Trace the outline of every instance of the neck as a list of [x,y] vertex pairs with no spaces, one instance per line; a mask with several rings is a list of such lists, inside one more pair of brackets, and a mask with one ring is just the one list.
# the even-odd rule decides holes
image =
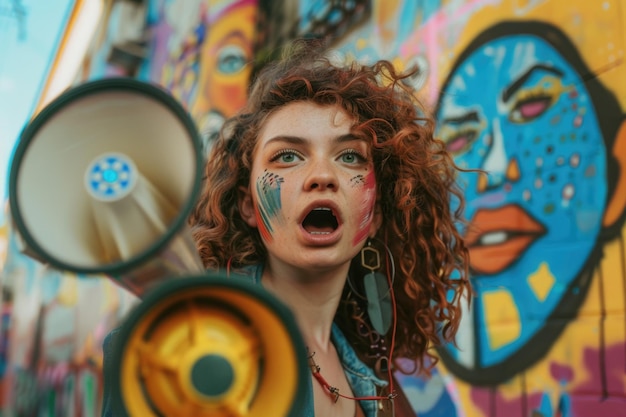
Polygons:
[[262,278],[262,283],[265,288],[289,307],[294,314],[305,342],[310,349],[325,353],[331,348],[330,337],[333,320],[339,304],[350,264],[327,271],[303,271],[288,266],[278,265],[271,261],[266,264]]

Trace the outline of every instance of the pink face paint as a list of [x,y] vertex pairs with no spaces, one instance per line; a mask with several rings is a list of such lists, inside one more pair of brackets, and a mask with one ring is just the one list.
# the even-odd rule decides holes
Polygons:
[[281,191],[280,186],[285,180],[278,175],[264,170],[263,175],[258,178],[256,183],[258,199],[258,204],[255,205],[257,222],[260,234],[264,240],[271,241],[272,237],[271,235],[273,231],[270,221],[280,219],[281,207]]
[[372,170],[365,176],[359,176],[352,179],[351,184],[362,187],[363,191],[360,195],[359,208],[359,219],[358,230],[352,243],[356,246],[368,237],[370,226],[373,220],[374,208],[376,200],[376,181],[374,171]]

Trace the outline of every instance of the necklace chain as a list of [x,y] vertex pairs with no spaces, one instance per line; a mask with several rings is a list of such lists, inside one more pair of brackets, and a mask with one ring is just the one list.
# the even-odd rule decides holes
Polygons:
[[320,385],[333,399],[335,403],[338,401],[339,397],[352,400],[393,400],[397,394],[392,392],[386,396],[374,396],[354,397],[341,394],[338,388],[331,385],[325,380],[321,373],[321,369],[314,359],[315,352],[309,352],[308,357],[309,366],[313,376]]

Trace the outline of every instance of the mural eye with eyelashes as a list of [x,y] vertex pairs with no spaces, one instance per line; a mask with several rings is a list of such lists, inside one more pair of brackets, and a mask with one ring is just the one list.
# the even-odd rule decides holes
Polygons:
[[472,129],[458,129],[456,133],[453,133],[451,137],[447,138],[443,138],[446,143],[447,150],[455,156],[463,153],[470,149],[472,145],[478,137],[479,135],[477,131]]
[[441,127],[439,133],[440,138],[446,143],[447,150],[455,157],[461,155],[473,148],[474,142],[480,138],[482,132],[485,128],[484,120],[481,120],[477,111],[472,111],[459,117],[444,117],[441,121]]
[[439,134],[440,138],[444,141],[449,152],[456,157],[462,155],[472,149],[486,127],[484,120],[480,120],[476,112],[472,112],[467,115],[457,118],[444,118],[441,127]]
[[218,52],[218,62],[217,67],[220,72],[226,74],[233,74],[238,72],[246,65],[246,54],[242,47],[231,45],[223,48]]
[[[561,73],[557,76],[551,75],[542,77],[532,86],[521,88],[509,99],[512,103],[510,107],[509,120],[513,123],[527,123],[541,116],[557,102],[560,95],[569,89],[563,85]],[[550,69],[553,71],[559,71],[555,69]]]
[[553,101],[552,97],[545,95],[537,95],[537,96],[518,101],[514,106],[509,116],[509,120],[514,123],[523,123],[528,122],[540,116],[551,106]]
[[515,102],[509,115],[509,120],[514,123],[523,123],[531,121],[546,112],[551,106],[555,100],[553,96],[543,93],[538,93],[540,94],[533,95]]

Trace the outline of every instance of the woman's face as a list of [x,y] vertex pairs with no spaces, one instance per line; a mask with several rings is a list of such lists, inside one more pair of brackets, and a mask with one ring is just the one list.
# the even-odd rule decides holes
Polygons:
[[355,137],[351,132],[353,119],[338,106],[321,106],[308,102],[293,102],[279,109],[268,118],[259,134],[254,154],[249,188],[244,199],[249,207],[241,210],[249,225],[258,229],[272,261],[307,270],[325,270],[347,265],[358,252],[368,236],[374,236],[377,227],[374,215],[376,188],[370,143]]

